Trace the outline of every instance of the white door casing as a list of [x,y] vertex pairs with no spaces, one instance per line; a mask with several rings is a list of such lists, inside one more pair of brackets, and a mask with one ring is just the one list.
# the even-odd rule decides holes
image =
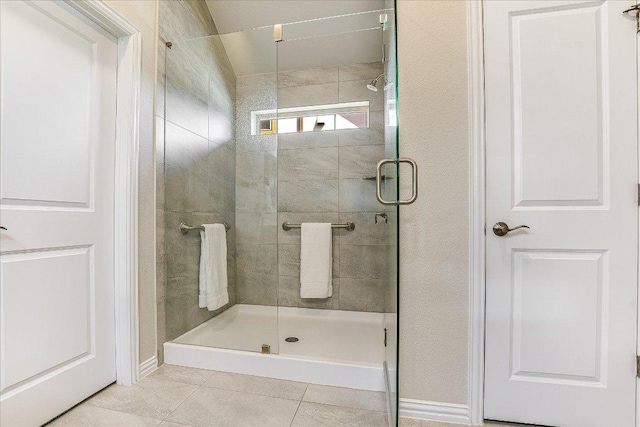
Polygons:
[[[605,425],[626,426],[635,424],[635,374],[638,248],[638,137],[636,34],[634,22],[621,14],[630,4],[623,1],[488,1],[484,1],[484,29],[486,124],[486,329],[484,417],[490,419],[549,425]],[[495,237],[490,227],[501,220],[513,227],[524,223],[532,228]]]
[[64,4],[57,2],[0,2],[0,70],[2,81],[2,118],[0,140],[1,221],[9,229],[1,234],[1,292],[0,320],[2,328],[0,374],[1,385],[0,416],[3,425],[30,425],[44,422],[114,381],[116,376],[115,333],[114,214],[117,40]]

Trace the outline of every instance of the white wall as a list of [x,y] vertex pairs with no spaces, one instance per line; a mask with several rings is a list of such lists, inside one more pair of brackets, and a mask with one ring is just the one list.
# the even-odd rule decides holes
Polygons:
[[401,252],[400,283],[400,398],[463,404],[467,403],[467,362],[469,274],[469,172],[466,1],[422,1],[398,0],[398,28],[400,136],[400,154],[417,160],[420,168],[419,184],[420,194],[415,204],[401,208],[400,242]]

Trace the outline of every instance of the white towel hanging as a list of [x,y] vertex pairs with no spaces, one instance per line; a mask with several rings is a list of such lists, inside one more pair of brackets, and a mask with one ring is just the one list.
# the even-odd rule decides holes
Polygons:
[[201,232],[201,249],[199,279],[199,308],[206,308],[211,311],[221,308],[229,302],[228,292],[227,257],[226,230],[224,224],[204,224]]
[[301,265],[300,270],[301,298],[310,298],[325,299],[332,296],[332,232],[331,223],[301,223]]

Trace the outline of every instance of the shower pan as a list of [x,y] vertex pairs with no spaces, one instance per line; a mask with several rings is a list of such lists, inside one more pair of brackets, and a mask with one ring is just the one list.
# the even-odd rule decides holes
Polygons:
[[[164,172],[164,256],[164,359],[166,363],[298,381],[388,392],[390,425],[397,425],[398,202],[399,185],[395,11],[394,1],[387,1],[384,9],[367,12],[252,29],[241,32],[167,43],[166,53],[166,79]],[[304,299],[300,297],[301,223],[332,223],[332,294],[326,299]],[[213,311],[198,306],[201,225],[220,222],[226,225],[228,304]]]

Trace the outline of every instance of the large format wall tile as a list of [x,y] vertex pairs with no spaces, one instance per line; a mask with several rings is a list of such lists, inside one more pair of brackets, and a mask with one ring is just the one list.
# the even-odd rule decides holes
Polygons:
[[385,280],[373,279],[352,279],[344,277],[340,279],[341,286],[340,301],[340,309],[345,310],[375,312],[383,312],[385,307],[385,295],[384,291],[387,282]]
[[340,146],[351,146],[374,145],[384,145],[384,113],[380,111],[374,111],[369,113],[369,128],[339,130],[334,132],[338,135]]
[[278,163],[275,153],[267,151],[243,151],[236,154],[236,165],[237,169],[236,182],[239,184],[244,184],[269,181],[275,179]]
[[338,180],[311,180],[309,181],[287,181],[279,183],[278,208],[280,212],[338,212]]
[[277,244],[277,213],[273,212],[237,212],[236,223],[237,228],[236,233],[237,245],[263,244]]
[[329,180],[338,179],[338,147],[330,147],[328,148],[317,148],[290,150],[280,150],[278,154],[278,181],[323,180]]
[[376,200],[376,181],[357,179],[340,179],[339,197],[340,209],[343,212],[369,212],[378,210],[384,207]]
[[393,232],[392,222],[385,223],[383,217],[378,217],[378,223],[375,222],[376,212],[340,212],[340,223],[353,222],[357,225],[354,231],[340,231],[340,245],[389,245],[390,236]]
[[278,295],[278,305],[286,307],[314,308],[319,309],[331,309],[336,310],[340,309],[340,279],[336,278],[332,279],[332,285],[333,291],[331,297],[324,299],[300,299],[300,282],[299,277],[293,276],[280,276],[279,280]]
[[[165,151],[158,147],[157,155],[161,155],[164,162],[158,162],[158,179],[164,179],[164,186],[158,184],[159,200],[163,200],[164,221],[158,223],[158,227],[164,227],[165,254],[163,265],[166,272],[162,293],[164,300],[163,310],[158,309],[158,326],[164,330],[158,333],[159,354],[165,339],[171,340],[203,322],[235,303],[236,297],[235,223],[236,171],[235,117],[236,79],[219,37],[204,37],[218,33],[204,1],[160,1],[159,18],[158,68],[158,94],[157,113],[159,122],[166,115],[166,129],[156,129],[157,143],[164,143]],[[199,232],[193,232],[183,235],[177,229],[181,221],[195,226],[206,223],[228,222],[232,228],[227,235],[227,257],[228,281],[230,304],[214,312],[198,308],[198,279],[200,248]],[[158,139],[158,132],[166,133],[166,140]],[[173,44],[171,50],[164,45],[169,40]]]
[[380,145],[365,145],[367,146],[344,147],[340,147],[339,156],[339,175],[340,179],[361,179],[364,177],[371,177],[376,175],[376,166],[379,161],[384,158],[384,146]]
[[302,106],[307,106],[327,104],[334,104],[339,102],[339,83],[326,83],[322,84],[304,86],[286,87],[278,90],[278,108],[286,108]]
[[[264,266],[243,260],[248,255],[242,248],[238,253],[239,270],[238,287],[239,300],[272,304],[276,293],[278,304],[285,306],[340,309],[360,311],[383,311],[386,295],[381,284],[390,273],[385,256],[391,235],[385,223],[374,224],[375,213],[385,209],[375,199],[375,182],[361,180],[365,176],[374,176],[376,163],[385,156],[382,91],[374,93],[366,89],[366,84],[383,72],[380,63],[372,63],[291,71],[267,75],[240,77],[237,81],[236,136],[237,140],[236,203],[239,225],[246,229],[238,232],[238,242],[245,246],[261,247],[264,252],[276,249],[278,267],[275,271],[264,272]],[[370,101],[369,128],[318,132],[294,133],[274,135],[251,135],[251,112],[258,110],[347,102]],[[334,296],[325,300],[304,300],[300,298],[300,229],[285,231],[280,227],[285,220],[293,223],[312,222],[356,222],[355,232],[333,229],[333,268]],[[277,223],[273,223],[275,208],[277,202]],[[365,297],[358,298],[358,292],[369,292]],[[279,279],[274,290],[273,274]],[[346,256],[342,252],[342,247],[347,247]],[[366,249],[377,245],[378,249]]]
[[[366,80],[371,81],[383,73],[383,64],[380,62],[375,62],[372,63],[344,65],[339,67],[339,81]],[[382,77],[379,81],[379,88],[383,88],[383,80]]]
[[277,138],[278,140],[278,150],[285,150],[306,149],[326,147],[334,147],[339,145],[339,137],[340,131],[328,131],[324,132],[313,132],[293,133],[279,134]]
[[369,105],[370,111],[383,111],[384,107],[383,100],[382,81],[378,82],[378,86],[379,90],[376,92],[370,91],[367,87],[371,80],[367,79],[368,80],[343,81],[339,82],[339,98],[338,102],[342,103],[360,101],[369,101]]
[[241,213],[251,212],[256,213],[262,212],[267,213],[277,212],[277,191],[276,183],[272,181],[264,181],[266,182],[236,183],[236,212]]
[[340,248],[340,266],[341,278],[360,279],[388,279],[389,275],[389,270],[387,266],[387,256],[388,246],[376,245],[378,246],[366,246],[342,245]]
[[287,87],[315,85],[327,83],[338,82],[338,67],[333,66],[331,67],[322,67],[282,72],[278,73],[278,88],[283,88]]

